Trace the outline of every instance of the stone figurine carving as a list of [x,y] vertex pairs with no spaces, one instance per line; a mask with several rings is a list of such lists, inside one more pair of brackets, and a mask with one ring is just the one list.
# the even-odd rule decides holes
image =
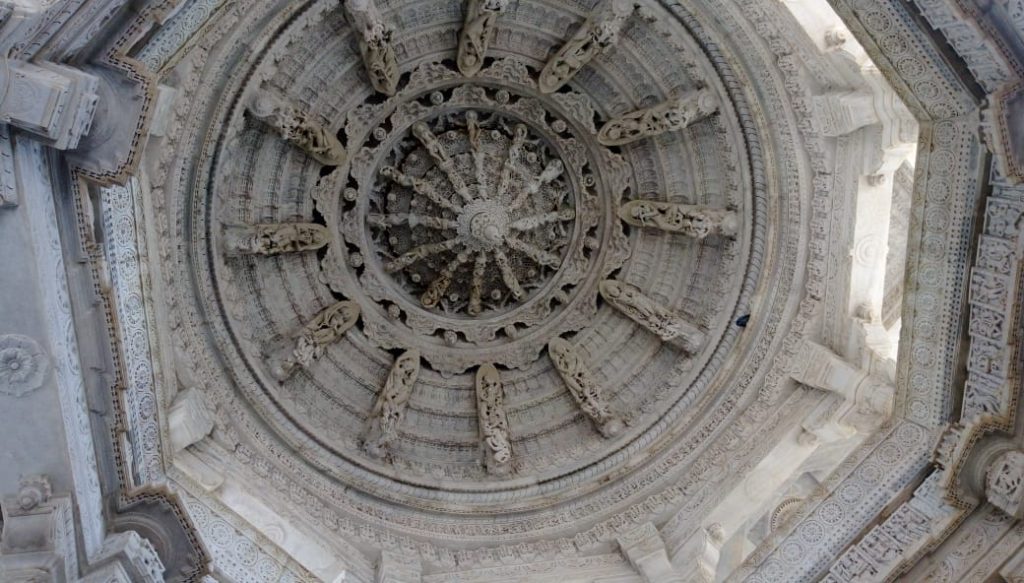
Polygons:
[[405,352],[396,359],[371,412],[363,440],[363,449],[372,456],[385,459],[390,459],[390,446],[397,437],[399,427],[420,369],[420,355],[418,350],[413,349]]
[[603,126],[598,135],[598,141],[605,146],[625,145],[649,137],[672,131],[681,130],[696,122],[709,116],[717,110],[717,104],[711,92],[706,89],[687,93],[674,99],[670,99],[650,107],[637,110],[612,119]]
[[346,158],[346,153],[342,145],[334,135],[321,125],[313,121],[304,113],[284,99],[267,91],[261,90],[254,95],[248,107],[249,113],[278,132],[286,142],[304,151],[323,164],[332,166],[344,164]]
[[351,24],[358,34],[358,43],[372,86],[379,92],[390,96],[395,94],[399,78],[396,56],[392,43],[393,29],[384,20],[373,0],[345,0],[344,5]]
[[626,203],[619,209],[619,217],[631,226],[642,227],[653,227],[669,232],[678,233],[701,240],[711,235],[735,236],[738,230],[738,222],[735,212],[722,209],[649,200],[634,200]]
[[576,32],[548,61],[541,73],[538,81],[540,90],[544,93],[552,93],[566,83],[594,58],[612,47],[618,40],[619,33],[634,9],[634,4],[629,0],[607,0],[605,4],[595,9],[594,13],[586,20]]
[[231,255],[254,254],[267,256],[315,250],[323,247],[330,241],[330,234],[326,227],[312,223],[265,223],[256,225],[229,226],[225,228],[225,251]]
[[463,28],[460,34],[457,62],[458,68],[465,76],[470,77],[476,74],[481,68],[488,47],[494,35],[496,21],[499,14],[504,11],[508,4],[508,0],[468,0]]
[[485,466],[488,472],[494,474],[503,474],[508,472],[511,467],[512,451],[509,434],[509,428],[504,403],[504,394],[499,373],[493,364],[484,364],[479,368],[476,378],[476,386],[478,418],[485,459]]
[[603,280],[599,286],[600,293],[609,304],[634,321],[666,341],[677,339],[683,349],[690,353],[695,353],[704,342],[704,335],[694,326],[642,293],[639,288],[630,284],[612,280]]
[[583,360],[572,346],[566,340],[556,337],[548,343],[548,354],[570,392],[582,410],[595,424],[602,435],[607,438],[613,437],[621,432],[624,428],[623,422],[611,412],[602,390],[593,379]]
[[290,377],[298,367],[307,367],[322,356],[327,346],[339,340],[356,322],[360,315],[359,305],[351,301],[340,301],[319,313],[313,320],[306,324],[295,338],[293,346],[272,368],[272,374],[279,381],[283,381]]

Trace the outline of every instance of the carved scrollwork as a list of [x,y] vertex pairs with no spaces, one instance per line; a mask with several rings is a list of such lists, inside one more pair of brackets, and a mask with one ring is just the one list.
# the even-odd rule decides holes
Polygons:
[[248,108],[250,114],[279,133],[286,142],[306,152],[324,165],[342,165],[346,159],[346,153],[342,145],[334,135],[321,125],[313,121],[304,113],[283,98],[261,89],[253,97]]
[[390,458],[390,447],[395,439],[420,369],[420,355],[417,349],[407,351],[397,358],[379,394],[369,418],[363,441],[363,449],[372,456],[386,459]]
[[490,474],[506,474],[511,467],[512,453],[507,417],[504,405],[504,392],[499,373],[493,364],[484,364],[479,368],[476,379],[477,406],[480,431],[485,458],[485,466]]
[[312,223],[267,223],[254,225],[230,226],[225,228],[225,252],[232,255],[251,254],[270,256],[281,254],[316,250],[325,246],[330,240],[330,234],[326,227]]
[[504,11],[508,4],[508,0],[468,0],[464,24],[460,34],[457,61],[458,68],[465,76],[470,77],[476,74],[480,69],[483,63],[487,49],[494,35],[496,21],[499,14]]
[[284,356],[278,358],[271,371],[274,377],[279,381],[283,381],[290,377],[298,367],[307,367],[322,356],[327,346],[339,340],[357,321],[360,315],[360,309],[357,303],[349,301],[340,301],[319,313],[314,319],[305,325],[286,350]]
[[594,12],[575,33],[548,61],[541,73],[538,81],[540,90],[544,93],[552,93],[571,79],[594,58],[609,49],[617,43],[620,31],[633,11],[635,5],[629,0],[607,0],[605,4],[598,8]]
[[641,109],[613,118],[602,127],[598,135],[598,141],[604,145],[611,146],[628,144],[644,138],[659,135],[666,132],[682,130],[692,124],[713,114],[717,109],[716,100],[709,90],[704,89],[687,93],[675,99],[670,99],[650,107]]
[[609,304],[634,321],[666,341],[677,339],[683,348],[690,353],[696,352],[704,342],[705,337],[697,328],[641,292],[636,286],[613,280],[604,280],[599,287],[600,293]]
[[379,92],[390,96],[395,94],[399,78],[396,55],[392,44],[393,28],[384,21],[373,0],[345,0],[344,5],[351,24],[358,36],[358,43],[372,86]]
[[697,239],[703,239],[711,235],[735,236],[738,230],[738,220],[735,212],[722,209],[649,200],[632,200],[621,206],[618,214],[623,221],[632,226],[641,227],[653,227],[669,232],[682,234]]
[[620,418],[613,414],[606,400],[603,389],[595,382],[584,361],[570,343],[561,338],[555,338],[548,343],[548,354],[563,380],[567,388],[582,410],[594,423],[602,435],[607,438],[614,437],[624,429],[624,425]]

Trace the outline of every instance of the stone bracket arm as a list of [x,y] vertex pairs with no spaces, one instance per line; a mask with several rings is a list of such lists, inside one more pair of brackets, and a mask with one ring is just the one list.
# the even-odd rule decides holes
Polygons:
[[0,60],[0,121],[26,132],[45,144],[59,150],[75,149],[82,138],[90,129],[99,99],[98,94],[99,81],[94,75],[66,66],[46,62],[36,63],[4,58]]

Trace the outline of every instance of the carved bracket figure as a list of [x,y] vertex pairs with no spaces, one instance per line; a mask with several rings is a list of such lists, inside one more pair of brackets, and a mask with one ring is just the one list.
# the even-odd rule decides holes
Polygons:
[[580,70],[596,57],[609,49],[617,43],[619,34],[626,21],[635,8],[632,0],[607,0],[602,6],[598,7],[576,32],[548,61],[541,73],[538,81],[541,92],[546,93],[554,92],[576,75]]
[[346,152],[336,137],[324,127],[308,118],[309,117],[283,98],[266,91],[260,90],[253,96],[248,109],[249,113],[278,132],[286,142],[306,152],[315,159],[325,165],[342,165],[346,159]]
[[566,340],[556,337],[548,343],[548,354],[570,392],[582,410],[594,423],[602,435],[607,438],[614,437],[624,429],[624,425],[620,418],[612,413],[603,393],[603,389],[596,384],[583,360],[572,346]]
[[509,0],[468,0],[463,28],[460,34],[457,62],[458,68],[465,76],[470,77],[476,74],[481,68],[488,47],[494,35],[496,21],[499,14],[505,10]]
[[618,214],[623,221],[632,226],[657,228],[669,232],[681,234],[698,239],[703,239],[711,235],[721,235],[734,238],[738,231],[738,220],[735,212],[727,210],[701,206],[672,203],[649,200],[634,200],[626,203],[620,207]]
[[325,246],[330,240],[329,231],[322,225],[311,223],[267,223],[261,224],[225,227],[225,252],[231,255],[255,254],[267,256],[316,250]]
[[393,28],[384,21],[373,0],[344,0],[344,6],[350,23],[357,33],[359,46],[371,83],[376,91],[392,97],[396,92],[399,76],[396,56],[392,44]]
[[390,446],[397,437],[399,427],[420,369],[420,352],[413,348],[397,358],[388,376],[369,417],[363,440],[363,449],[372,456],[385,459],[390,459]]
[[636,286],[613,280],[603,280],[599,286],[600,293],[609,304],[634,321],[666,341],[676,339],[685,351],[692,354],[698,350],[705,340],[704,334],[697,328],[641,292]]
[[327,346],[339,340],[357,321],[360,315],[360,307],[353,301],[340,301],[319,313],[313,320],[306,324],[295,337],[293,346],[272,366],[271,372],[278,381],[283,381],[290,377],[298,367],[307,367],[322,356]]
[[480,432],[485,456],[485,466],[488,472],[494,474],[503,474],[508,472],[511,467],[512,453],[507,417],[504,405],[504,393],[499,373],[493,364],[484,364],[479,368],[476,379],[477,406]]
[[710,90],[703,89],[687,93],[675,99],[670,99],[650,107],[634,111],[612,119],[603,126],[598,135],[598,140],[602,145],[611,146],[628,144],[644,138],[659,135],[666,132],[682,130],[692,124],[713,114],[717,109],[717,103]]

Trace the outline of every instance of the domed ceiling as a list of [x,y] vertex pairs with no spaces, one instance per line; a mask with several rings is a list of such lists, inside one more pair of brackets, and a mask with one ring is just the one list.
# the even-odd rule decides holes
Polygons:
[[208,63],[194,78],[189,108],[166,156],[169,234],[176,259],[166,280],[173,292],[172,322],[183,358],[235,436],[238,457],[267,479],[314,489],[328,525],[368,523],[402,537],[512,543],[576,533],[642,505],[648,510],[692,493],[702,474],[692,463],[715,444],[720,452],[745,447],[750,427],[733,425],[759,389],[803,296],[811,183],[796,110],[783,99],[784,80],[742,30],[723,30],[734,15],[718,6],[668,7],[653,2],[479,1],[417,0],[373,3],[324,1],[289,9],[258,5],[230,29],[213,30]]

